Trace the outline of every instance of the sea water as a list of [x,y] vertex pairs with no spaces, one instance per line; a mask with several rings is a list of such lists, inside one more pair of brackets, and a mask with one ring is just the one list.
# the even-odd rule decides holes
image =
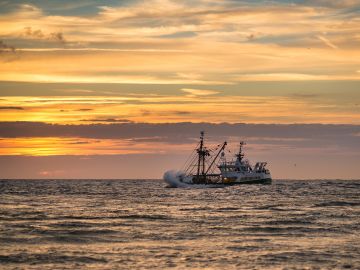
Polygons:
[[0,269],[166,269],[170,268],[209,269],[360,269],[360,181],[320,180],[315,181],[275,180],[272,185],[245,185],[220,188],[166,188],[164,181],[154,180],[0,180]]

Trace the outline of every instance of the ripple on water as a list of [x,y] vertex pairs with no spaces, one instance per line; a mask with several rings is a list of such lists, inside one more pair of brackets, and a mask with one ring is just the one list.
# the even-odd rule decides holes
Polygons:
[[0,243],[0,268],[9,269],[21,268],[56,269],[72,269],[167,268],[264,269],[268,268],[283,269],[332,269],[337,268],[360,269],[360,236],[360,200],[359,195],[360,181],[276,181],[270,186],[237,186],[215,189],[200,188],[168,189],[162,181],[117,180],[56,180],[12,181],[0,180]]

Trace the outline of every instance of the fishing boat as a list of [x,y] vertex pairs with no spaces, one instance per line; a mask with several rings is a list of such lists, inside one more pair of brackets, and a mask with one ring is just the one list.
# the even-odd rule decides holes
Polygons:
[[188,159],[183,168],[183,170],[177,172],[169,171],[164,174],[164,180],[171,187],[175,187],[191,185],[212,185],[217,186],[243,184],[271,184],[272,180],[269,169],[266,168],[267,162],[258,162],[253,166],[251,166],[249,161],[244,158],[243,148],[245,144],[245,141],[240,141],[239,150],[232,160],[227,161],[225,150],[227,145],[226,141],[211,149],[205,146],[204,133],[203,130],[200,134],[200,141]]

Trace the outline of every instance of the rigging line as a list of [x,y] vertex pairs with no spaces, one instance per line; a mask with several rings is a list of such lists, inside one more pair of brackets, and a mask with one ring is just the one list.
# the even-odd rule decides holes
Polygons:
[[181,168],[181,170],[185,169],[187,164],[188,164],[189,159],[192,157],[198,147],[200,143],[199,142],[196,146],[195,150],[194,148],[190,155],[187,159],[184,164]]
[[193,171],[195,167],[194,165],[191,165],[187,167],[185,171],[185,174],[189,174],[188,173]]
[[185,172],[187,172],[196,166],[195,163],[195,162],[197,159],[197,155],[193,155],[192,158],[188,164],[189,165],[185,168]]
[[196,157],[195,153],[193,153],[188,159],[188,160],[184,165],[182,169],[183,170],[189,167],[194,161],[194,160]]
[[210,148],[214,151],[218,149],[219,149],[220,145],[216,145],[218,146],[213,146]]
[[[208,160],[207,162],[206,160],[206,164],[208,168],[207,170],[209,171],[211,168],[210,169],[211,161],[212,160]],[[213,172],[215,169],[212,169]]]
[[192,159],[190,164],[186,167],[185,172],[186,174],[188,171],[192,171],[194,169],[195,165],[194,164],[197,158],[196,157],[195,155],[193,159]]
[[196,149],[194,149],[191,153],[189,157],[187,159],[184,165],[186,165],[189,161],[190,160],[191,160],[195,153]]
[[211,171],[212,175],[214,173],[217,168],[218,168],[219,164],[217,163],[218,164],[214,165]]

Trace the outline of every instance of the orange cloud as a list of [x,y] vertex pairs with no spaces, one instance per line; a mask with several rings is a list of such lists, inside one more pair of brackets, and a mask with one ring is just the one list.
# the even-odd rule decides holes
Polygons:
[[235,123],[240,122],[271,123],[344,123],[359,124],[359,114],[356,103],[352,100],[358,96],[353,94],[342,101],[339,97],[330,95],[314,95],[263,96],[225,95],[220,91],[200,89],[191,89],[187,92],[182,89],[183,95],[176,94],[172,95],[150,95],[144,94],[140,95],[108,96],[38,97],[8,97],[4,100],[0,100],[0,107],[5,108],[0,116],[0,121],[38,121],[56,123],[75,123],[84,122],[88,123],[95,122],[114,123],[125,120],[129,122],[146,122],[153,123],[176,122],[226,122]]
[[[264,3],[264,5],[254,5],[224,1],[216,4],[212,1],[179,2],[166,0],[153,0],[142,2],[130,3],[125,6],[102,6],[94,16],[48,14],[40,8],[33,5],[19,5],[18,10],[0,15],[0,37],[10,46],[18,47],[18,57],[9,62],[7,57],[0,67],[0,80],[7,81],[103,83],[180,84],[234,84],[241,78],[245,80],[271,80],[311,80],[360,80],[352,71],[360,66],[360,58],[358,46],[358,37],[359,22],[351,11],[345,10],[343,16],[333,15],[336,9],[355,6],[352,1],[338,1],[333,6],[322,1],[298,5]],[[332,67],[331,72],[323,67]],[[335,52],[328,48],[338,48]],[[182,33],[191,33],[184,37]]]

